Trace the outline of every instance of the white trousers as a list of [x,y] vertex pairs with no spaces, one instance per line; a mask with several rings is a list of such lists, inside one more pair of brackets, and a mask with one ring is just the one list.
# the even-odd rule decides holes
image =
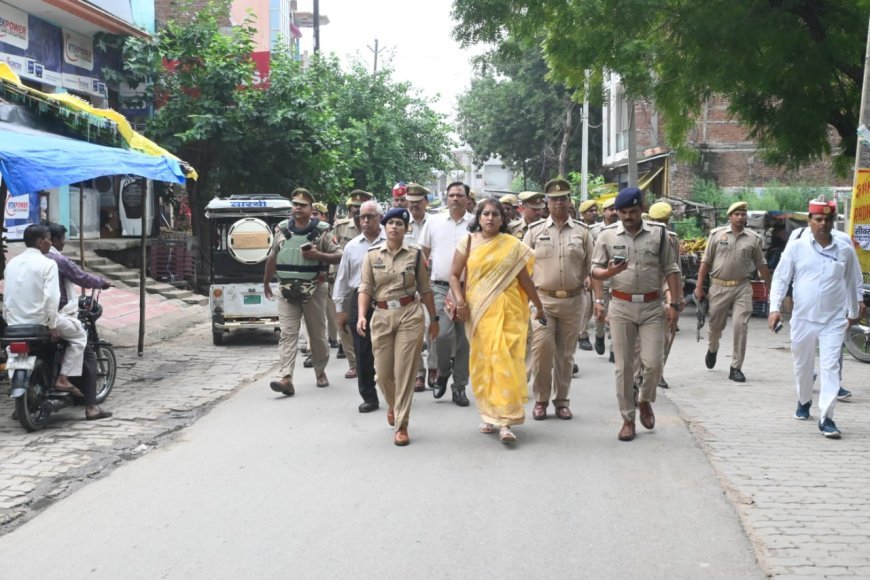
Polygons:
[[819,355],[819,368],[820,390],[818,405],[820,410],[820,421],[826,418],[832,418],[840,386],[839,372],[841,351],[847,325],[846,318],[824,324],[797,319],[791,319],[790,326],[795,382],[799,403],[804,404],[812,400],[814,365],[816,347],[818,343]]
[[82,375],[82,370],[84,357],[84,353],[87,341],[87,334],[80,321],[75,317],[59,314],[57,320],[57,329],[61,338],[68,343],[64,355],[60,372],[66,376],[77,377]]

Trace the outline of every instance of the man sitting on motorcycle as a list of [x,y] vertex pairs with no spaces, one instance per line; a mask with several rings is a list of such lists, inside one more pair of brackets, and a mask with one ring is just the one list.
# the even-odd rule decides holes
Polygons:
[[[51,246],[46,256],[54,261],[58,268],[60,293],[59,310],[60,316],[70,318],[78,322],[78,301],[76,297],[75,285],[88,289],[107,289],[112,286],[110,282],[98,276],[87,273],[71,260],[61,253],[65,245],[67,231],[64,225],[57,224],[49,224]],[[96,420],[111,417],[113,413],[101,409],[96,402],[96,383],[97,377],[96,356],[89,344],[84,352],[81,387],[85,400],[85,415],[87,420]]]
[[5,287],[4,306],[7,325],[40,325],[48,327],[51,340],[65,339],[68,343],[58,377],[54,386],[55,390],[68,392],[77,398],[82,398],[84,394],[69,381],[69,376],[81,376],[83,357],[87,336],[80,322],[59,314],[60,288],[57,264],[44,256],[52,246],[48,226],[32,224],[25,229],[23,237],[27,249],[10,261],[5,271]]

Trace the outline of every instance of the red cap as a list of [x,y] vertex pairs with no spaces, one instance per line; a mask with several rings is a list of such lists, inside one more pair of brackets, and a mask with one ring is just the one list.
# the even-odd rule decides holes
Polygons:
[[403,182],[398,182],[392,189],[392,196],[394,199],[404,197],[407,195],[407,185]]
[[832,200],[831,201],[819,200],[811,200],[809,203],[809,207],[808,211],[810,215],[816,214],[817,215],[829,215],[833,214],[836,215],[837,211],[837,206],[836,201]]

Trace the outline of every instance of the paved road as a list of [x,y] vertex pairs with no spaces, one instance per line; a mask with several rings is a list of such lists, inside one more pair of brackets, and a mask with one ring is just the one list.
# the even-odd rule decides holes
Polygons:
[[[300,367],[295,398],[275,397],[263,379],[246,386],[168,444],[81,489],[0,540],[0,569],[5,577],[33,577],[35,557],[18,555],[51,538],[51,548],[38,557],[41,578],[268,577],[320,578],[477,577],[526,578],[530,577],[763,578],[750,544],[706,457],[666,397],[656,403],[657,428],[627,445],[616,440],[620,422],[613,390],[612,367],[604,358],[581,352],[582,377],[574,381],[574,421],[532,422],[516,429],[521,443],[513,450],[478,432],[475,408],[462,409],[424,393],[415,397],[408,448],[395,448],[383,411],[367,415],[357,414],[355,386],[342,378],[344,360],[330,363],[331,388],[315,389],[311,371]],[[227,357],[218,369],[185,371],[185,376],[224,374],[229,386],[246,357]]]

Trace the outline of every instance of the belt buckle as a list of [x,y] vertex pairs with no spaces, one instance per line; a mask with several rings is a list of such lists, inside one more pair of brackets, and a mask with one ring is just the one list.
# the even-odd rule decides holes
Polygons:
[[645,301],[645,296],[642,294],[631,294],[631,302],[634,303],[644,303]]
[[568,296],[568,292],[564,290],[555,291],[555,297],[560,298],[567,298]]
[[401,305],[399,300],[387,300],[386,302],[387,306],[390,310],[399,308]]

